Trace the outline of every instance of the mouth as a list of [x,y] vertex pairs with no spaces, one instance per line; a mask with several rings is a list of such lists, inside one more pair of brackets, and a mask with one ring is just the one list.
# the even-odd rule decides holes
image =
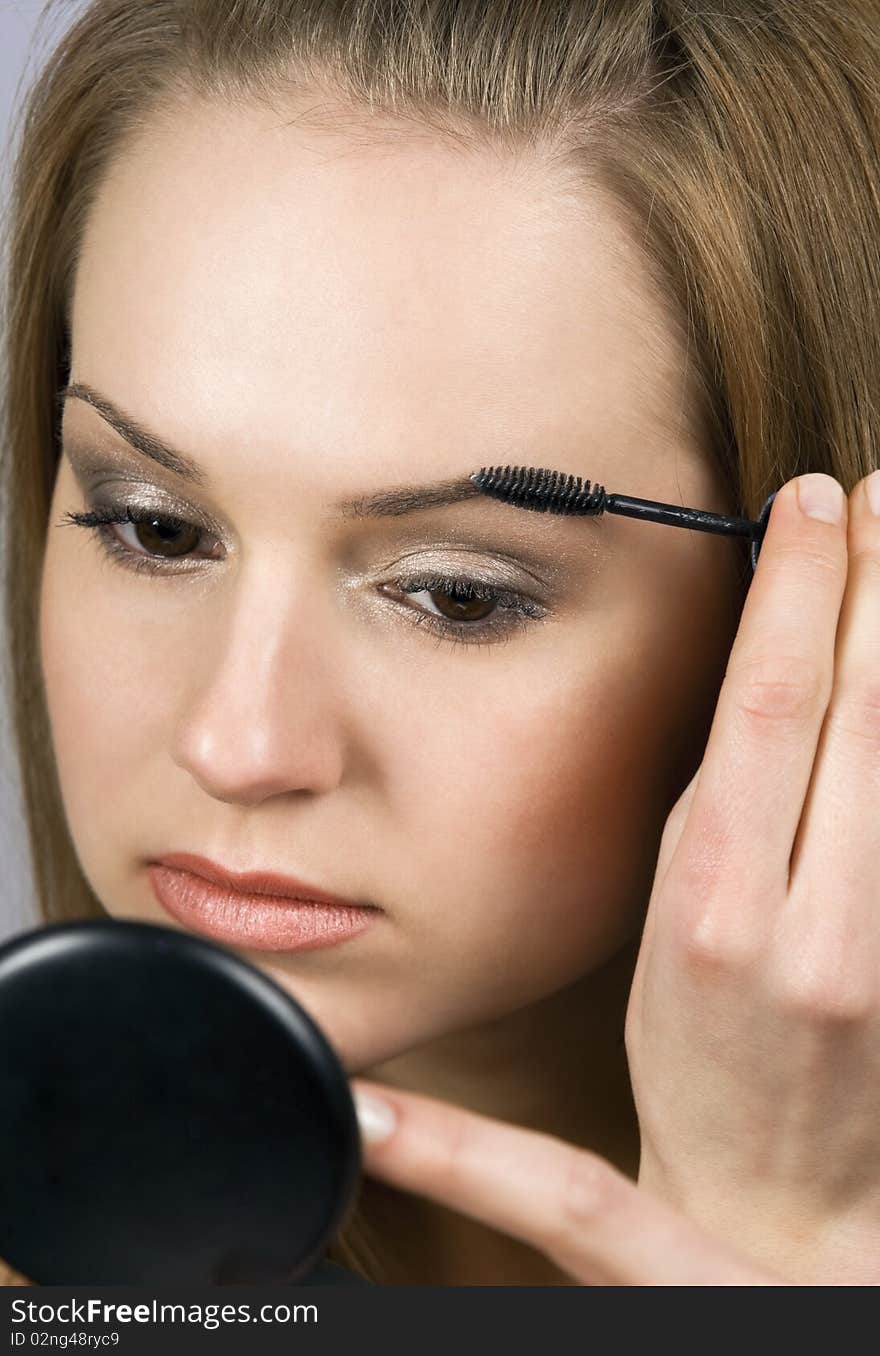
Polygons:
[[342,907],[372,907],[367,901],[347,898],[333,894],[294,877],[269,871],[233,871],[200,855],[183,852],[164,854],[155,860],[157,864],[189,872],[215,884],[244,895],[262,895]]
[[147,871],[155,897],[167,913],[188,928],[236,945],[267,951],[305,951],[334,945],[360,934],[381,916],[381,908],[329,893],[296,878],[269,871],[234,872],[193,853],[172,853],[148,862]]

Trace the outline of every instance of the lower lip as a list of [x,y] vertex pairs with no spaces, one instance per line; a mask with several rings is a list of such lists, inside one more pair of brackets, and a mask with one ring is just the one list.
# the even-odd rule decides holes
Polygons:
[[190,872],[152,863],[148,869],[151,885],[160,904],[175,919],[186,926],[229,943],[253,949],[272,951],[306,951],[335,945],[365,931],[379,916],[380,910],[358,906],[336,906],[262,894],[244,894],[216,884]]

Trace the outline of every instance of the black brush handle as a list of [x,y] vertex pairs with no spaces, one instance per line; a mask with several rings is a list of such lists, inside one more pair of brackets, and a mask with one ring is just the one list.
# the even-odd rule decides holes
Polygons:
[[753,537],[751,549],[751,563],[753,575],[757,565],[758,558],[769,519],[773,502],[778,491],[774,491],[766,500],[760,512]]
[[606,495],[605,512],[712,533],[753,537],[756,529],[756,523],[749,519],[731,517],[689,507],[630,497],[616,493]]
[[600,515],[606,512],[642,520],[717,534],[747,537],[751,543],[751,566],[754,573],[774,500],[778,491],[772,492],[763,505],[757,520],[729,516],[691,507],[649,500],[617,493],[607,493],[603,485],[562,472],[541,468],[509,466],[484,468],[469,477],[480,492],[519,508],[559,515]]
[[606,512],[715,534],[744,536],[751,539],[751,566],[754,574],[773,502],[778,491],[774,491],[765,502],[757,520],[732,517],[698,509],[632,497],[615,493],[606,495],[604,508]]

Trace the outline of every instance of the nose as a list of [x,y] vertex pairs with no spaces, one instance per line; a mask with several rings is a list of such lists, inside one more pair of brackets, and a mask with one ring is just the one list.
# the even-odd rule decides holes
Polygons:
[[280,600],[277,581],[263,581],[258,598],[256,585],[233,601],[225,617],[212,616],[205,635],[192,635],[199,654],[194,662],[190,697],[178,719],[172,754],[175,762],[190,773],[206,793],[219,800],[250,806],[283,792],[328,792],[339,784],[344,764],[345,683],[342,675],[340,630],[325,599],[321,607],[304,586]]

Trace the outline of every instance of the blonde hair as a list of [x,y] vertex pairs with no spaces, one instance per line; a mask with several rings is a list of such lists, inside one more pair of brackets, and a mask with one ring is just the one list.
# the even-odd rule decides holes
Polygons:
[[[54,763],[38,648],[38,593],[58,451],[57,393],[68,377],[71,286],[91,202],[127,139],[189,95],[236,101],[269,101],[304,86],[327,89],[357,127],[428,128],[466,148],[547,146],[576,183],[608,191],[640,244],[650,272],[685,335],[705,441],[739,511],[755,518],[768,493],[807,469],[831,472],[848,490],[876,465],[880,376],[880,88],[880,10],[874,0],[641,0],[571,4],[566,0],[350,0],[92,0],[60,40],[26,97],[14,161],[7,236],[2,464],[5,524],[8,687],[40,913],[45,922],[107,915],[84,878],[68,831]],[[392,1284],[398,1262],[381,1230],[383,1187],[368,1180],[330,1256],[371,1279]]]

